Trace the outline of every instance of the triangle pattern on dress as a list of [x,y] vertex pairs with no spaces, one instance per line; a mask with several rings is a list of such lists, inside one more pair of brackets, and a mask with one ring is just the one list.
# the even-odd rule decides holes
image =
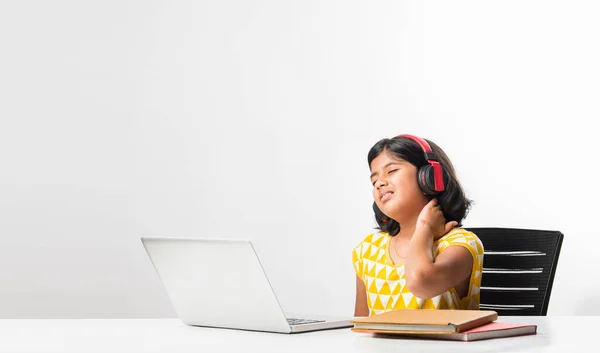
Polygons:
[[411,293],[402,293],[403,303],[404,301],[404,307],[408,308],[410,304],[411,299],[413,298],[413,294]]
[[434,308],[439,308],[439,304],[441,299],[441,295],[437,295],[439,296],[436,296],[432,298],[431,299],[432,303],[434,304]]
[[369,244],[363,244],[361,251],[361,256],[364,257],[365,257],[366,252],[369,250],[370,250],[371,245]]
[[377,278],[373,281],[375,281],[377,290],[377,293],[380,293],[381,289],[382,288],[384,283],[385,283],[385,280],[379,279]]

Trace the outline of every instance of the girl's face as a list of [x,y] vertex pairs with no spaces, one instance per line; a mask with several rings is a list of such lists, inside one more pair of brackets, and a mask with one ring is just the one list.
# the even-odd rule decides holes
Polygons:
[[423,193],[420,189],[417,182],[417,170],[415,166],[405,160],[394,157],[386,150],[385,150],[372,161],[370,166],[371,172],[371,182],[373,185],[373,196],[376,203],[379,208],[384,214],[400,223],[403,221],[410,221],[417,218],[419,214],[428,201],[427,197]]

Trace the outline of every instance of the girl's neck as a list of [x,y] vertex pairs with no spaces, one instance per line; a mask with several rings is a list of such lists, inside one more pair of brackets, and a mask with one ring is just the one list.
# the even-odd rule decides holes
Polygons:
[[400,223],[400,231],[396,236],[403,239],[410,240],[412,237],[416,228],[416,220],[405,222]]

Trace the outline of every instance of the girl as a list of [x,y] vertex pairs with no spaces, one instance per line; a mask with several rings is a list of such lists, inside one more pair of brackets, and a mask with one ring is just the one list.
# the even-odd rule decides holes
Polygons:
[[384,139],[376,143],[367,154],[373,188],[375,218],[380,232],[368,235],[352,252],[354,268],[357,275],[356,290],[355,316],[370,316],[394,309],[479,309],[479,291],[483,261],[483,245],[475,234],[459,228],[470,207],[470,201],[466,198],[450,161],[442,149],[432,142],[412,135],[401,135],[391,139]]

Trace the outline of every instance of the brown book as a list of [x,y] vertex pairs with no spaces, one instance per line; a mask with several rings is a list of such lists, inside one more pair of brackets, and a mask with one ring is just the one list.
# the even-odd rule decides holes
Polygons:
[[422,309],[402,309],[398,310],[394,310],[373,316],[355,319],[350,322],[354,324],[353,331],[361,332],[400,333],[459,333],[474,328],[478,327],[497,320],[498,316],[497,312],[484,310],[444,310]]

